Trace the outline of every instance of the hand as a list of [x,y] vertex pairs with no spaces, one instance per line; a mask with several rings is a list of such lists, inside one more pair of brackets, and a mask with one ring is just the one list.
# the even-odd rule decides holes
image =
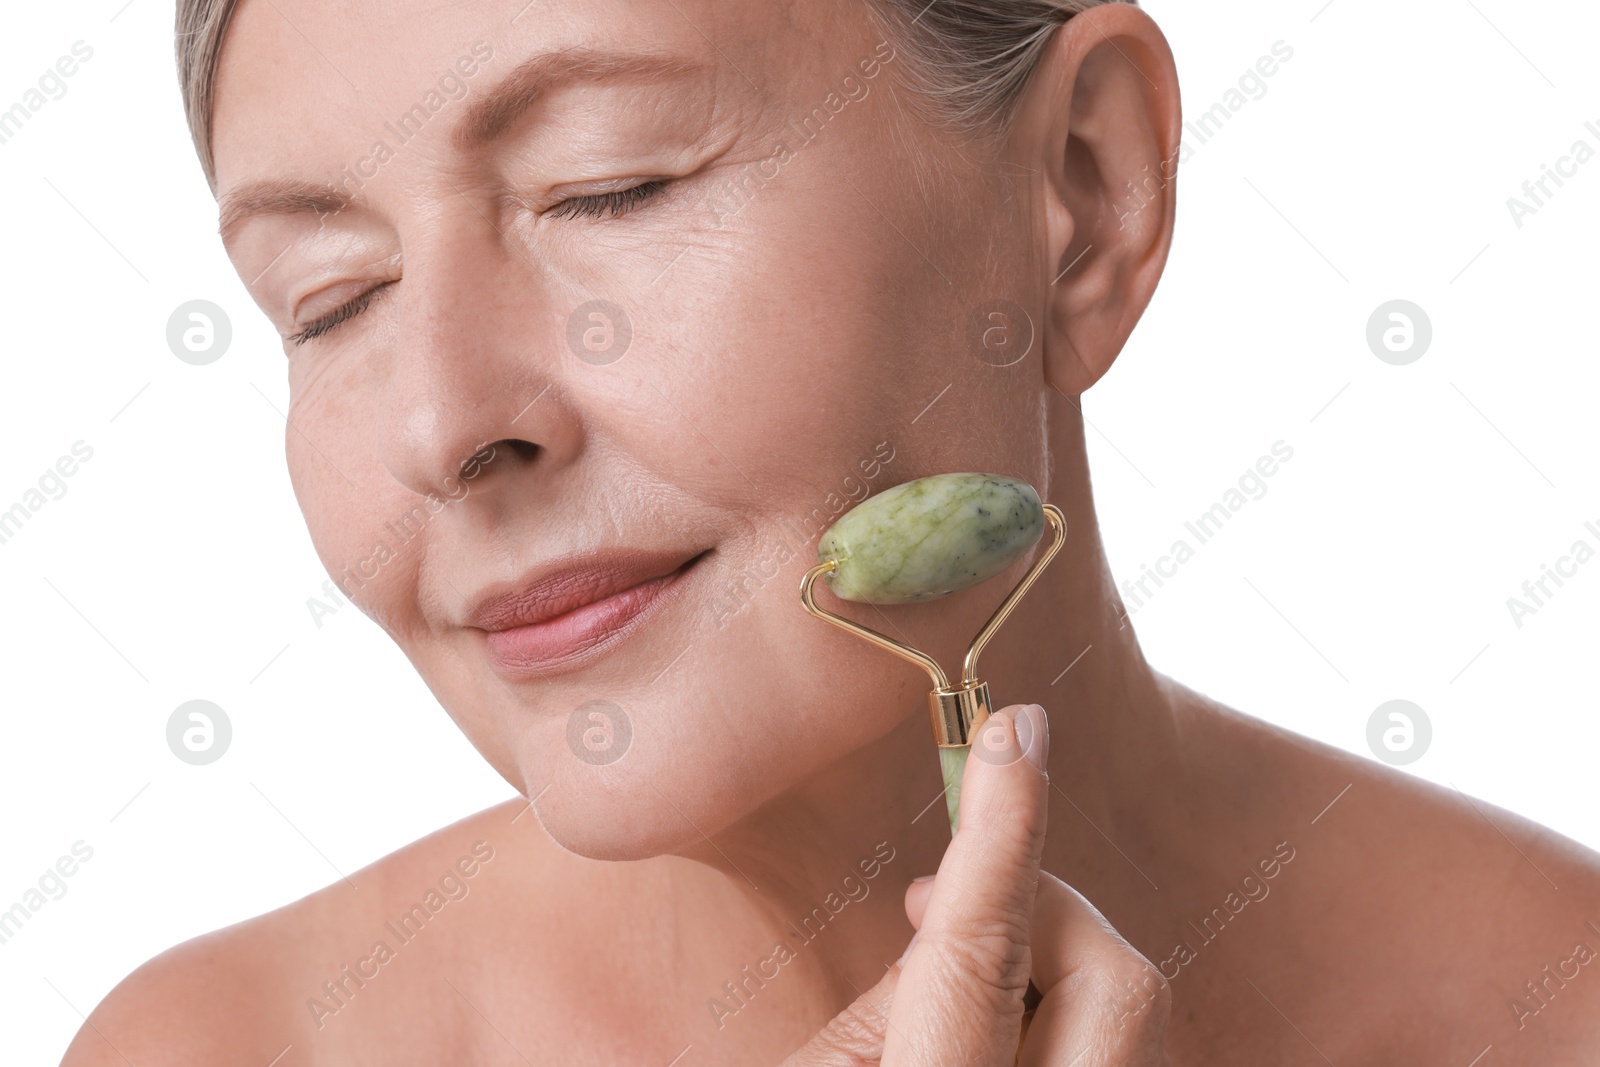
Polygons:
[[[914,883],[907,892],[906,911],[916,931],[904,957],[876,984],[785,1062],[785,1067],[950,1067],[956,1065],[1043,1067],[1166,1067],[1164,1045],[1170,1001],[1167,982],[1080,894],[1039,867],[1046,827],[1048,727],[1042,708],[1016,705],[995,713],[978,733],[963,776],[960,825],[933,879]],[[1024,997],[1030,978],[1043,996],[1019,1050]],[[1017,742],[1016,718],[1026,719],[1023,736],[1030,739],[1026,753]]]

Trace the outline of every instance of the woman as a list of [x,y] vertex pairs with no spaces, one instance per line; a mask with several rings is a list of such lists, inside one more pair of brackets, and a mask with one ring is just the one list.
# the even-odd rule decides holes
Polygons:
[[[177,947],[139,968],[100,1005],[66,1055],[66,1064],[342,1063],[936,1064],[1013,1062],[1029,979],[1042,995],[1020,1052],[1024,1064],[1592,1063],[1600,1037],[1600,979],[1582,977],[1600,942],[1600,859],[1518,817],[1241,716],[1147,666],[1112,584],[1097,534],[1078,398],[1109,369],[1151,296],[1171,242],[1180,120],[1174,60],[1152,20],[1130,4],[1027,0],[873,0],[328,4],[304,0],[180,0],[179,47],[186,105],[235,267],[284,339],[292,391],[288,465],[320,557],[341,588],[392,635],[475,746],[522,796],[426,838],[301,901]],[[794,592],[821,530],[852,501],[916,476],[986,470],[1024,477],[1068,515],[1068,544],[986,655],[986,673],[1017,703],[990,719],[963,782],[962,832],[947,836],[919,672],[802,615]],[[839,606],[952,662],[1025,561],[978,590],[884,612]]]

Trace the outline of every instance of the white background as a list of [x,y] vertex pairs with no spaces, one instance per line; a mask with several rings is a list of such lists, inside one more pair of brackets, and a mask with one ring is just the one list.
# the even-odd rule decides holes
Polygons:
[[[1134,618],[1156,666],[1237,708],[1360,754],[1373,708],[1394,697],[1416,701],[1433,721],[1433,745],[1408,771],[1520,812],[1597,847],[1600,815],[1591,792],[1600,739],[1593,682],[1600,561],[1589,563],[1518,629],[1505,602],[1581,537],[1600,549],[1600,494],[1593,474],[1599,159],[1588,164],[1519,229],[1505,201],[1582,138],[1600,150],[1600,94],[1592,52],[1600,21],[1592,5],[1469,0],[1236,0],[1225,4],[1148,0],[1176,49],[1188,113],[1209,109],[1280,39],[1294,55],[1182,168],[1177,244],[1158,296],[1119,364],[1085,401],[1098,502],[1117,578],[1135,577],[1281,438],[1294,457]],[[305,603],[324,583],[284,471],[284,363],[275,335],[245,294],[215,236],[215,210],[185,132],[171,56],[172,6],[156,0],[11,4],[0,46],[0,108],[9,107],[78,39],[95,55],[0,153],[6,360],[0,407],[0,511],[12,505],[80,438],[95,454],[0,553],[0,647],[5,648],[0,756],[0,910],[12,905],[79,839],[94,855],[0,952],[0,1041],[6,1062],[55,1062],[86,1012],[130,969],[171,944],[295,899],[431,830],[512,794],[466,743],[383,633],[352,607],[314,623]],[[166,347],[167,316],[193,298],[214,300],[233,316],[233,347],[210,367],[184,365]],[[234,724],[232,748],[208,768],[179,763],[164,741],[167,716],[195,697],[221,704]],[[1396,297],[1422,305],[1433,323],[1432,348],[1408,367],[1381,363],[1364,339],[1373,309]]]

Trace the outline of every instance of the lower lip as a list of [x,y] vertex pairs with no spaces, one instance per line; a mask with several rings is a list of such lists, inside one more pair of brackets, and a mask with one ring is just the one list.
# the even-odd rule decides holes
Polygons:
[[572,667],[611,646],[663,609],[674,598],[686,576],[703,557],[698,556],[670,574],[651,580],[543,622],[485,634],[490,658],[499,672],[514,677],[544,676],[559,668]]

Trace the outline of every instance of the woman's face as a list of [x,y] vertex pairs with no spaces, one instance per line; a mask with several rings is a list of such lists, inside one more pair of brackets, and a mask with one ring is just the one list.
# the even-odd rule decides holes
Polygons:
[[[1029,227],[1027,169],[959,148],[909,110],[900,55],[858,0],[755,3],[708,0],[535,0],[531,4],[244,0],[231,26],[217,85],[215,152],[229,254],[285,341],[292,400],[286,437],[291,477],[320,558],[342,588],[393,636],[479,751],[529,797],[554,838],[582,854],[615,858],[653,854],[695,842],[924,709],[925,677],[802,613],[796,591],[822,529],[864,496],[927,473],[975,469],[1017,475],[1048,489],[1039,345],[1008,367],[973,334],[996,324],[984,305],[1008,299],[1034,312],[1045,276]],[[986,605],[959,597],[880,613],[852,604],[846,613],[952,659]],[[529,589],[521,605],[543,615],[674,571],[688,568],[553,623],[490,634],[520,617],[479,613],[484,599]]]

